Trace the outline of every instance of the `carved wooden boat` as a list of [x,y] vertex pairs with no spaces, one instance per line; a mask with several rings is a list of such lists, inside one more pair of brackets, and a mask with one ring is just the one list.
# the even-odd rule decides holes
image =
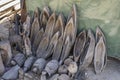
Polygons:
[[59,60],[61,54],[63,43],[63,32],[64,34],[63,30],[64,32],[64,27],[65,23],[64,22],[64,18],[62,14],[61,13],[58,17],[58,18],[54,27],[53,34],[54,34],[59,31],[59,37],[55,48],[54,49],[53,53],[52,58],[53,59]]
[[45,31],[45,35],[49,37],[51,40],[52,34],[53,36],[53,29],[55,25],[56,18],[56,14],[54,12],[49,18],[47,23]]
[[77,63],[80,57],[83,52],[86,41],[86,31],[85,30],[80,33],[79,34],[77,38],[76,39],[74,47],[74,53],[73,54],[75,63],[76,61]]
[[64,31],[63,33],[64,30],[65,22],[64,23],[64,18],[63,14],[59,14],[59,15],[56,21],[55,25],[53,29],[53,35],[57,32],[59,31],[60,35],[58,36],[63,36]]
[[39,30],[35,37],[35,39],[33,43],[33,44],[34,51],[35,53],[42,39],[44,32],[43,28]]
[[107,61],[107,50],[106,39],[104,33],[103,33],[101,28],[98,26],[96,29],[96,44],[100,38],[100,37],[104,37],[103,38],[105,44],[106,50],[105,59],[105,63],[104,63],[106,67]]
[[47,58],[51,56],[53,52],[53,51],[56,47],[59,35],[59,32],[56,32],[52,38],[48,47],[46,51],[46,53],[42,53],[46,55],[45,56],[44,58]]
[[63,44],[63,37],[60,37],[57,42],[56,47],[53,52],[52,59],[59,60],[61,55]]
[[63,47],[62,54],[61,55],[59,64],[62,64],[67,57],[69,56],[70,50],[72,45],[71,45],[69,36],[67,36],[67,38]]
[[39,18],[39,9],[37,8],[34,14],[34,19],[32,24],[30,37],[31,43],[33,43],[34,39],[40,28],[40,24],[39,21],[40,23]]
[[[101,64],[103,65],[103,69],[102,69],[103,70],[105,67],[107,63],[107,46],[106,46],[106,39],[105,39],[105,35],[103,33],[101,29],[99,26],[96,28],[96,46],[100,40],[101,37],[103,38],[103,43],[104,45],[103,46],[105,50],[105,53],[103,54],[103,56],[101,56],[101,61],[100,62],[104,60],[104,63]],[[94,56],[98,54],[95,52]],[[94,61],[96,61],[94,57]],[[95,49],[97,49],[95,48]],[[98,55],[100,57],[99,55]],[[100,73],[98,72],[98,73]],[[104,52],[104,51],[103,51]],[[104,58],[104,59],[103,58]],[[102,59],[103,59],[103,60]],[[94,64],[95,65],[95,64]],[[96,73],[97,73],[97,72]]]
[[74,22],[75,31],[76,33],[74,34],[77,34],[77,11],[76,6],[77,5],[73,4],[72,9],[69,16],[68,17],[68,22],[71,17],[72,17]]
[[30,24],[31,19],[29,15],[27,15],[26,20],[23,24],[23,33],[27,36],[31,35],[30,34],[30,32],[31,22]]
[[60,64],[62,64],[62,63],[65,59],[66,58],[67,58],[70,52],[72,46],[73,46],[76,36],[75,32],[76,34],[73,20],[73,18],[70,18],[70,19],[65,28],[63,39],[64,41],[63,45],[64,43],[63,48],[60,60]]
[[68,35],[70,38],[70,39],[72,46],[75,40],[76,36],[75,32],[76,34],[76,29],[74,25],[73,18],[71,17],[65,28],[64,34],[64,38],[63,36],[65,42],[66,39]]
[[91,30],[89,29],[87,34],[87,38],[86,45],[88,45],[84,47],[86,48],[83,50],[85,50],[83,54],[85,54],[80,56],[84,56],[79,60],[81,60],[80,63],[81,63],[80,67],[85,69],[86,68],[90,65],[93,59],[94,52],[95,46],[95,38]]
[[43,29],[45,32],[47,22],[50,16],[51,11],[50,11],[49,7],[45,6],[47,7],[44,7],[40,15],[40,28],[44,28]]
[[25,55],[28,56],[32,55],[31,46],[31,42],[28,36],[24,36],[24,40],[25,50]]
[[50,41],[48,37],[49,36],[44,36],[39,45],[37,49],[36,54],[38,58],[40,57],[44,58],[46,54],[46,51],[48,47]]
[[95,71],[96,73],[100,73],[103,69],[105,65],[105,59],[106,49],[103,37],[100,37],[100,38],[97,44],[96,44],[94,58],[94,65]]

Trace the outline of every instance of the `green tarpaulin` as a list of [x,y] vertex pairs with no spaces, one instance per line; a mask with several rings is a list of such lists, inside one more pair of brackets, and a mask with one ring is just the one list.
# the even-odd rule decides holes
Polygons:
[[54,11],[58,13],[61,12],[67,17],[70,11],[71,11],[71,7],[74,2],[77,6],[78,16],[78,25],[77,27],[79,32],[81,29],[92,28],[95,33],[96,26],[99,25],[100,25],[102,29],[105,34],[106,39],[107,41],[108,51],[108,55],[114,57],[120,58],[120,27],[120,0],[26,0],[27,10],[30,12],[34,11],[36,7],[39,7],[42,11],[42,9],[44,6],[48,6],[50,7],[52,11]]

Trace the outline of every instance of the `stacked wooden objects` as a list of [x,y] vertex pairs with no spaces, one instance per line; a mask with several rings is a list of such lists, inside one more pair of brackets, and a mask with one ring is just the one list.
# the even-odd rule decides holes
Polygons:
[[76,38],[77,32],[77,12],[76,7],[77,6],[73,5],[70,13],[67,19],[65,17],[62,13],[56,14],[57,13],[51,11],[48,7],[44,7],[40,12],[39,8],[36,8],[32,17],[31,18],[29,14],[27,14],[26,21],[23,23],[21,23],[21,19],[20,15],[16,14],[14,18],[14,23],[11,24],[11,27],[9,27],[9,35],[8,40],[3,37],[0,38],[0,69],[1,79],[6,80],[80,80],[81,78],[81,73],[84,73],[85,69],[92,63],[94,64],[95,74],[100,73],[104,68],[106,64],[107,59],[106,50],[106,42],[105,37],[100,27],[97,27],[95,37],[91,29],[87,30],[84,30],[79,33],[77,37]]

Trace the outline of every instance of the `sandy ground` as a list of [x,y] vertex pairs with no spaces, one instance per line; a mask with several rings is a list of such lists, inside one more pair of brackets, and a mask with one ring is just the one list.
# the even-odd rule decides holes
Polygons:
[[105,69],[99,74],[95,74],[93,67],[94,66],[89,67],[85,73],[85,75],[87,79],[85,80],[120,80],[120,61],[118,61],[114,59],[110,59],[107,61],[107,65]]

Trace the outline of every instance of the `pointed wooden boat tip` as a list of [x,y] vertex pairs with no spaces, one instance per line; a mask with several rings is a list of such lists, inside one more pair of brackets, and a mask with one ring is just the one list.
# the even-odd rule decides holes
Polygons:
[[47,6],[46,5],[43,9],[42,13],[47,15],[49,18],[50,14],[50,8]]
[[58,18],[63,19],[64,18],[63,13],[60,13],[58,17]]
[[97,26],[96,31],[96,33],[104,35],[103,34],[103,32],[100,26]]
[[75,10],[76,10],[76,4],[73,4],[72,8]]
[[105,36],[100,26],[97,26],[96,31],[96,41],[98,41],[98,40],[102,35],[104,42],[105,40],[105,45],[106,43],[106,41]]
[[48,18],[50,15],[50,10],[48,6],[45,6],[42,11],[40,15],[41,18],[44,13]]
[[88,29],[88,33],[91,33],[93,31],[90,29]]
[[51,18],[52,19],[56,20],[56,13],[55,12],[53,13],[52,14],[49,18],[47,24],[48,26],[49,22],[51,22]]
[[38,7],[37,6],[34,12],[34,17],[39,17],[40,13],[40,11]]
[[58,17],[59,20],[61,21],[63,18],[63,14],[61,12]]
[[42,28],[41,27],[40,32],[44,32],[44,29]]
[[94,37],[94,35],[91,29],[88,29],[88,36],[90,36]]
[[64,28],[65,23],[64,25],[64,18],[62,13],[60,13],[56,22],[56,24],[59,20],[60,22],[60,23]]
[[55,33],[57,37],[57,39],[60,33],[59,31]]
[[104,45],[104,38],[102,37],[100,37],[99,42],[103,43]]
[[51,16],[52,17],[56,17],[56,13],[54,11]]
[[[84,29],[83,31],[79,33],[78,37],[82,36],[80,35],[86,35],[86,31]],[[87,36],[85,36],[85,37],[86,37]]]
[[100,30],[100,26],[97,26],[96,29],[96,31],[99,31]]
[[[71,17],[75,18],[75,24],[76,24],[77,11],[76,6],[77,5],[73,4],[71,10],[71,11],[68,17],[67,22]],[[75,25],[75,26],[76,26],[77,25]]]
[[71,17],[66,26],[70,24],[73,24],[73,18]]

